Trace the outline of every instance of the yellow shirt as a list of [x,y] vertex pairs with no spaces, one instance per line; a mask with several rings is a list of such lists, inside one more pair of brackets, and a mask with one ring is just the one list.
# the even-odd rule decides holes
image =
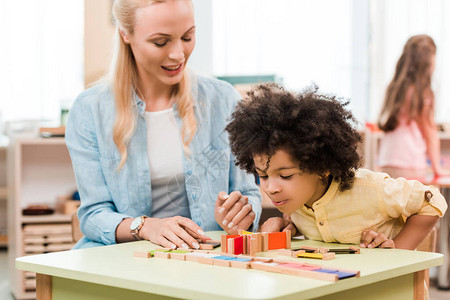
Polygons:
[[386,235],[389,239],[393,239],[401,230],[407,217],[416,214],[442,217],[447,209],[447,203],[436,187],[424,185],[417,180],[407,180],[403,178],[393,179],[386,174],[361,169],[356,172],[354,184],[350,190],[339,191],[339,181],[333,181],[324,196],[315,202],[311,208],[303,206],[291,215],[291,219],[299,230],[309,239],[333,242],[359,244],[362,231],[370,229]]

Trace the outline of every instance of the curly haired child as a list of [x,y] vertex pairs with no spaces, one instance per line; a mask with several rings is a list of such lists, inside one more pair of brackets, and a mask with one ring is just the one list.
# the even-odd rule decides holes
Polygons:
[[[290,226],[296,228],[309,239],[333,242],[358,244],[362,247],[381,247],[415,249],[431,230],[440,217],[445,213],[447,206],[444,198],[436,188],[423,185],[418,181],[401,178],[393,179],[386,174],[360,169],[360,157],[356,149],[361,138],[354,126],[355,120],[350,112],[344,108],[349,103],[341,103],[336,97],[319,94],[316,88],[310,88],[300,93],[290,92],[275,84],[264,84],[256,87],[248,93],[248,97],[239,103],[226,129],[229,133],[232,151],[236,158],[236,165],[250,173],[259,174],[262,191],[266,193],[276,207],[290,218]],[[263,224],[261,231],[280,231],[286,228],[286,222],[281,218],[271,218]]]

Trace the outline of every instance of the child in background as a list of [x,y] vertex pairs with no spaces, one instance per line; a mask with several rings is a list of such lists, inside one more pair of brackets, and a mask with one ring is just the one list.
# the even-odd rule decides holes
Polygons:
[[[393,179],[386,174],[360,169],[360,157],[356,150],[361,139],[359,133],[352,125],[355,120],[350,112],[334,97],[317,94],[317,88],[298,93],[292,93],[275,84],[264,84],[258,86],[248,93],[248,97],[239,103],[226,129],[230,136],[231,149],[236,158],[236,164],[250,173],[257,173],[260,178],[261,188],[269,197],[277,208],[289,217],[294,226],[309,239],[323,241],[355,244],[360,243],[360,247],[383,247],[409,249],[415,249],[431,230],[440,217],[445,213],[447,206],[444,198],[436,188],[424,185],[415,180]],[[263,224],[261,231],[271,232],[283,230],[287,224],[282,218],[271,218]]]
[[397,64],[394,76],[387,89],[378,124],[379,128],[385,133],[381,141],[378,162],[383,171],[395,178],[400,176],[412,179],[425,180],[427,173],[427,154],[430,160],[435,177],[449,174],[441,169],[440,162],[440,144],[434,119],[434,94],[431,88],[431,79],[435,66],[436,46],[432,38],[426,35],[411,36],[404,47],[403,52]]

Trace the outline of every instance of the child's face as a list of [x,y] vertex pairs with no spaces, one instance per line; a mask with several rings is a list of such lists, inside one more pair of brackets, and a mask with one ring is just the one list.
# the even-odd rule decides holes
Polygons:
[[253,157],[257,173],[260,175],[260,185],[262,190],[268,195],[272,202],[280,211],[289,215],[306,204],[310,206],[317,200],[321,198],[325,193],[327,188],[327,184],[323,182],[321,176],[317,174],[311,174],[305,173],[297,167],[299,165],[294,163],[286,152],[280,150],[271,156],[268,168],[267,167],[268,155],[258,155]]

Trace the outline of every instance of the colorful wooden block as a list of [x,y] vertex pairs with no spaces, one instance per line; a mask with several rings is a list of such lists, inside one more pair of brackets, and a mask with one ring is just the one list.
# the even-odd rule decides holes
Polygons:
[[[283,232],[278,232],[268,233],[267,235],[263,235],[265,239],[267,236],[267,243],[265,242],[265,248],[267,244],[267,249],[267,250],[264,251],[286,248],[287,244],[287,237],[288,235],[286,231]],[[289,235],[289,242],[290,240],[290,233]],[[289,247],[290,249],[290,244]]]
[[360,254],[360,249],[356,247],[352,246],[348,248],[337,248],[333,249],[325,248],[323,247],[319,248],[319,252],[322,253],[327,253],[332,252],[336,254]]
[[309,253],[316,253],[318,252],[318,248],[305,246],[303,246],[298,248],[292,249],[290,250],[297,251],[303,251]]
[[330,253],[323,254],[321,253],[308,253],[304,252],[302,253],[298,253],[297,256],[299,258],[310,258],[315,259],[330,260],[335,258],[335,254],[330,252]]
[[226,252],[228,253],[227,242],[228,239],[233,238],[239,237],[241,235],[227,235],[225,234],[221,236],[221,251]]
[[199,244],[200,250],[212,250],[217,247],[221,245],[221,243],[216,241],[213,242],[203,243],[201,243]]
[[[335,281],[352,277],[359,277],[360,271],[339,269],[330,267],[324,267],[300,262],[293,260],[262,257],[254,257],[243,255],[232,255],[225,253],[202,251],[198,250],[194,251],[181,249],[171,251],[170,250],[158,249],[160,250],[145,251],[135,254],[141,257],[148,257],[152,251],[155,257],[168,258],[190,261],[196,261],[201,263],[219,266],[231,267],[247,269],[252,268],[265,271],[273,272],[290,275],[300,276],[331,281]],[[334,255],[334,253],[307,253],[302,250],[302,254],[319,256]]]

